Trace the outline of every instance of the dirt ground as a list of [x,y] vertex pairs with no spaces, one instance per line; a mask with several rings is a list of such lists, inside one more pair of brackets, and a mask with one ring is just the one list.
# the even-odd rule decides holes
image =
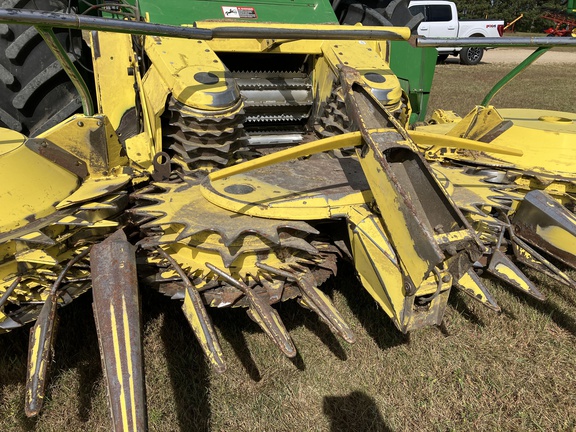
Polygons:
[[[531,50],[524,49],[504,48],[495,49],[486,51],[482,60],[484,63],[518,63],[525,59]],[[576,64],[576,48],[572,51],[548,51],[543,56],[536,60],[535,64],[565,64],[567,63]]]
[[[482,63],[487,63],[494,64],[498,63],[505,64],[518,64],[527,57],[532,50],[531,49],[517,48],[498,48],[485,51],[482,61]],[[550,51],[546,53],[537,60],[536,60],[535,64],[569,64],[576,65],[576,49],[569,51]],[[446,63],[458,63],[458,57],[449,57]]]

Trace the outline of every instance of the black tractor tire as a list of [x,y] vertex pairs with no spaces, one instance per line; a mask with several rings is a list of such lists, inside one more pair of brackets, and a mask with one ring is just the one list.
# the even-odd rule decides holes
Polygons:
[[483,56],[484,50],[483,48],[475,47],[466,47],[461,50],[459,55],[460,59],[460,63],[464,65],[475,65],[479,64]]
[[[81,100],[73,84],[43,39],[34,27],[25,25],[0,24],[0,126],[9,128],[30,136],[35,136],[57,124],[74,113],[80,112],[82,107]],[[89,50],[84,49],[81,32],[62,29],[54,29],[54,33],[62,45],[76,63],[91,64],[89,59],[82,58]],[[68,12],[67,2],[59,0],[0,0],[0,7],[63,12]],[[85,71],[80,66],[78,70]]]
[[415,16],[411,13],[408,7],[408,0],[371,0],[360,2],[352,0],[332,0],[331,2],[340,23],[352,25],[359,23],[369,26],[400,26],[409,28],[414,35],[418,26],[425,17],[420,13]]

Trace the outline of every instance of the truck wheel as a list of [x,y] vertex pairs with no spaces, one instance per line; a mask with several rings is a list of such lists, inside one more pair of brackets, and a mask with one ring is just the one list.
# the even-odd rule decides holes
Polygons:
[[477,65],[481,60],[483,56],[484,50],[478,47],[465,47],[460,52],[460,63],[466,65]]
[[414,35],[417,27],[424,18],[423,14],[419,13],[415,17],[408,8],[408,0],[372,0],[360,2],[352,0],[346,0],[338,1],[336,0],[332,2],[336,14],[340,23],[353,25],[360,22],[364,25],[371,26],[402,26],[409,27]]
[[[57,60],[34,27],[24,25],[0,24],[0,126],[9,128],[30,136],[35,136],[60,122],[71,115],[81,110],[81,100],[74,86]],[[2,0],[0,7],[64,12],[68,10],[67,2],[59,0]],[[80,32],[63,29],[54,29],[54,33],[71,58],[75,58],[77,64],[82,61],[81,56],[89,50],[82,50],[83,41]]]

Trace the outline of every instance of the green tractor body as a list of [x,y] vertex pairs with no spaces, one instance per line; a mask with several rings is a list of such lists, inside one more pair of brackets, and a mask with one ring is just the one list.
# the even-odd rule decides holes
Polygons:
[[[486,102],[463,119],[447,111],[434,112],[432,125],[413,127],[412,123],[424,120],[437,50],[414,48],[408,42],[419,18],[406,15],[407,1],[365,3],[285,1],[222,2],[208,1],[90,5],[79,15],[54,11],[64,5],[55,0],[48,12],[37,11],[35,2],[25,2],[26,9],[0,10],[4,56],[0,57],[0,122],[0,212],[0,333],[32,323],[25,397],[25,414],[35,416],[42,408],[60,308],[90,290],[114,431],[145,431],[147,426],[139,289],[153,289],[181,303],[182,312],[207,360],[218,374],[227,366],[209,308],[241,308],[283,354],[294,359],[297,350],[275,304],[290,301],[315,314],[327,329],[349,344],[355,341],[354,331],[321,286],[336,273],[342,258],[351,262],[360,283],[401,333],[441,324],[452,288],[457,289],[496,312],[501,309],[474,269],[480,268],[524,294],[543,301],[545,296],[516,264],[529,266],[572,288],[576,283],[561,267],[576,268],[576,160],[572,149],[576,132],[576,114],[531,110],[500,113]],[[379,26],[346,24],[346,11],[365,11]],[[555,153],[540,149],[541,142],[549,142]]]

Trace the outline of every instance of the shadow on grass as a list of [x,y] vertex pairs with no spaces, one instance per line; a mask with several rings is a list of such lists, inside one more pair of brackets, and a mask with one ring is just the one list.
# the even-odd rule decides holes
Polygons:
[[176,412],[180,431],[209,431],[211,413],[209,402],[209,370],[204,354],[194,334],[181,309],[182,302],[172,300],[151,290],[146,290],[147,319],[153,316],[164,315],[160,332],[160,336],[163,346],[163,353],[166,358],[172,391],[175,396]]
[[321,321],[317,315],[312,313],[308,313],[306,311],[302,312],[309,315],[304,320],[304,324],[307,329],[318,336],[319,338],[330,350],[338,359],[343,361],[347,360],[347,355],[339,340],[325,323]]
[[[54,347],[54,355],[48,373],[45,400],[49,400],[51,396],[51,382],[57,382],[60,375],[70,370],[76,370],[79,377],[76,414],[81,423],[88,421],[90,412],[92,408],[91,391],[94,385],[102,375],[95,325],[92,315],[92,298],[90,292],[75,300],[72,304],[58,311],[59,320]],[[9,385],[20,384],[24,386],[26,378],[28,342],[31,323],[0,338],[0,352],[4,354],[0,358],[0,386],[4,387]],[[27,418],[24,413],[24,390],[20,396],[21,402],[18,406],[18,419],[23,430],[35,429],[38,418]]]
[[524,302],[532,307],[544,315],[549,317],[555,324],[569,332],[576,337],[576,318],[562,311],[557,303],[549,299],[544,302],[541,302],[532,298],[527,297],[523,298]]
[[[220,330],[221,334],[232,347],[236,355],[252,380],[256,382],[261,381],[261,375],[248,347],[245,335],[247,333],[263,332],[247,315],[245,309],[233,309],[227,308],[220,310],[210,309],[210,314],[216,327]],[[318,337],[324,345],[328,347],[336,357],[342,360],[347,360],[345,351],[337,337],[332,333],[327,325],[319,319],[316,314],[298,305],[294,299],[273,306],[277,311],[288,332],[292,333],[294,329],[303,326]],[[306,369],[305,362],[298,351],[294,358],[289,359],[296,368],[302,371]],[[298,350],[298,341],[294,339],[294,344]]]
[[367,431],[375,431],[384,432],[392,430],[385,422],[373,398],[363,392],[355,391],[346,396],[326,396],[323,400],[323,411],[330,421],[330,432]]
[[[458,312],[462,317],[471,323],[483,327],[486,325],[482,320],[466,303],[464,299],[469,296],[458,291],[457,289],[453,288],[450,294],[448,301],[448,305]],[[475,299],[470,301],[476,301]]]
[[[551,292],[547,292],[539,288],[547,298],[544,302],[530,296],[514,288],[501,283],[504,288],[519,298],[522,302],[536,310],[542,314],[549,317],[555,324],[576,336],[576,316],[572,316],[562,310],[561,305],[550,298],[556,296],[562,301],[571,306],[574,304],[572,298],[564,292],[571,289],[549,278],[547,285]],[[512,319],[518,319],[512,312],[503,307],[501,312]],[[531,280],[540,285],[545,285],[544,281],[539,280],[532,275]],[[496,278],[492,278],[495,282],[500,283]]]
[[[20,384],[24,384],[26,377],[26,367],[29,332],[29,326],[14,330],[7,334],[0,336],[0,394],[5,393],[7,388]],[[13,417],[16,417],[21,430],[34,430],[37,422],[37,418],[29,418],[24,415],[24,388],[21,387],[18,395],[17,414]],[[4,407],[0,406],[0,413],[4,412]]]
[[342,293],[346,299],[348,307],[354,314],[370,337],[374,340],[380,349],[385,350],[404,344],[409,343],[410,339],[409,335],[402,334],[395,326],[389,317],[363,287],[356,277],[354,268],[350,263],[344,262],[339,262],[338,276],[332,279],[326,284]]
[[243,332],[248,328],[254,331],[258,331],[257,328],[251,328],[256,325],[248,318],[244,309],[231,309],[227,308],[226,310],[217,310],[211,309],[210,314],[215,324],[220,331],[224,339],[229,343],[251,379],[256,382],[261,381],[261,376],[257,366],[248,347],[246,339]]
[[[92,407],[92,390],[94,386],[102,377],[102,370],[95,322],[93,317],[92,300],[92,293],[88,292],[60,311],[60,322],[55,350],[56,354],[55,365],[61,371],[76,369],[79,377],[77,408],[78,418],[83,422],[88,421]],[[56,373],[52,379],[58,379]]]

